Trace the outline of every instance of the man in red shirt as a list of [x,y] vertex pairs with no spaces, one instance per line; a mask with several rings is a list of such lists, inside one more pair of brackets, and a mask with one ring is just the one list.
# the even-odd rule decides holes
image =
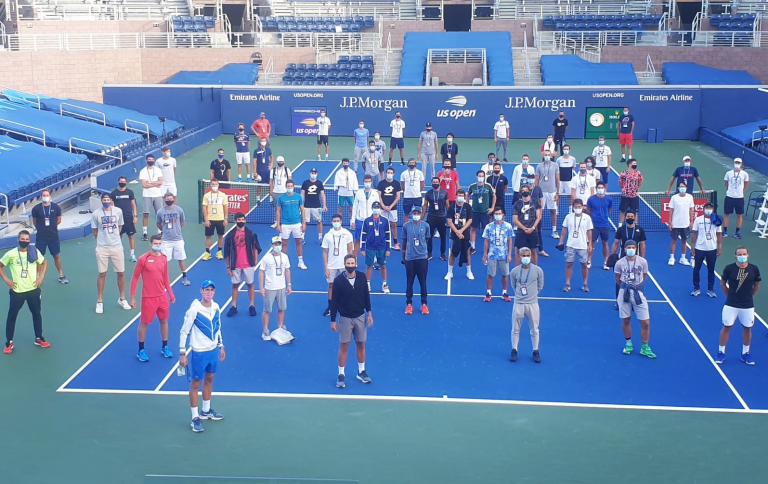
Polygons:
[[453,170],[450,160],[443,163],[443,172],[437,174],[440,181],[440,188],[446,191],[448,195],[448,202],[456,202],[456,194],[459,187],[459,178],[458,171]]
[[271,125],[264,112],[260,112],[260,117],[254,121],[251,127],[253,133],[261,139],[262,138],[267,139],[267,146],[269,146],[269,139],[271,135]]
[[242,282],[246,283],[250,305],[249,310],[249,316],[256,316],[254,277],[259,254],[262,250],[257,235],[246,226],[246,215],[239,211],[235,216],[236,229],[228,233],[224,241],[224,256],[228,275],[231,277],[232,287],[232,302],[226,316],[231,317],[237,314],[237,303],[240,286]]
[[[175,303],[175,297],[170,283],[166,256],[162,252],[162,237],[159,233],[151,236],[150,241],[151,250],[140,257],[137,261],[131,282],[130,293],[130,301],[131,307],[136,308],[135,294],[139,278],[143,278],[140,323],[138,329],[138,340],[139,350],[136,357],[142,362],[147,362],[149,359],[144,347],[147,328],[156,315],[159,321],[162,340],[161,354],[167,358],[172,358],[173,354],[168,347],[168,336],[169,296],[171,303]],[[168,295],[164,294],[167,289]]]

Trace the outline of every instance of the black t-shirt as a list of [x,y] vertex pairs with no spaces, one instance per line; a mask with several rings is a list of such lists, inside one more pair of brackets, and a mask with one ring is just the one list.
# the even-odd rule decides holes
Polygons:
[[645,231],[641,226],[635,225],[631,228],[625,224],[616,229],[615,239],[620,241],[621,257],[624,257],[626,254],[624,249],[625,245],[628,240],[634,240],[638,245],[642,242],[646,241],[647,239]]
[[566,130],[568,126],[568,121],[566,118],[560,119],[559,117],[554,120],[553,125],[555,129],[555,135],[559,137],[565,134]]
[[439,217],[446,217],[446,210],[447,192],[441,189],[436,192],[433,188],[425,193],[425,197],[427,204],[427,213],[431,215],[435,215]]
[[[41,203],[32,208],[32,216],[36,223],[37,235],[37,239],[43,239],[47,240],[59,238],[57,222],[62,213],[60,207],[55,203],[51,202],[51,203],[47,208]],[[48,224],[46,227],[45,220],[48,219]]]
[[758,267],[750,263],[744,268],[738,267],[737,263],[733,263],[726,266],[722,273],[722,278],[727,284],[729,291],[725,304],[727,306],[743,309],[754,308],[752,292],[754,287],[754,284],[761,281],[760,272]]
[[[527,203],[521,199],[516,201],[513,207],[513,211],[512,215],[518,215],[518,221],[528,228],[534,227],[534,224],[536,220],[536,210],[541,208],[538,200],[530,199]],[[519,231],[520,229],[516,224],[515,229]]]
[[221,163],[217,158],[210,163],[210,168],[214,173],[214,178],[220,181],[230,181],[226,170],[231,170],[231,165],[229,161],[225,159],[221,160]]
[[[455,227],[459,230],[472,221],[473,213],[470,203],[465,202],[460,208],[458,204],[454,202],[448,207],[447,216],[448,220],[452,220]],[[452,230],[451,233],[452,237],[456,237]],[[465,232],[466,235],[469,232]]]
[[504,207],[504,200],[505,188],[507,188],[509,184],[507,177],[503,175],[495,176],[489,176],[486,182],[495,190],[496,198],[496,203],[495,207]]
[[123,191],[116,189],[112,191],[111,196],[115,207],[120,208],[123,213],[124,219],[132,217],[133,213],[133,209],[131,201],[136,199],[134,193],[131,189],[126,189]]
[[313,181],[311,180],[305,180],[300,188],[304,193],[304,208],[321,208],[320,193],[324,191],[324,187],[322,181],[318,180]]
[[387,206],[392,205],[398,192],[402,189],[399,182],[394,180],[390,181],[384,180],[378,183],[377,190],[380,192],[382,205],[386,205]]

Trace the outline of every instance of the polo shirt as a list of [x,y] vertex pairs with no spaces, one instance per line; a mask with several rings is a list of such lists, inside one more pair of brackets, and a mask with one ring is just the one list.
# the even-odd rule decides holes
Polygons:
[[474,183],[469,186],[468,193],[473,212],[482,213],[486,213],[491,205],[493,193],[493,189],[487,182],[480,185],[478,183]]
[[430,237],[430,227],[426,222],[422,221],[417,223],[410,220],[402,226],[402,236],[403,246],[406,252],[406,261],[422,259],[427,259],[427,254],[426,239]]

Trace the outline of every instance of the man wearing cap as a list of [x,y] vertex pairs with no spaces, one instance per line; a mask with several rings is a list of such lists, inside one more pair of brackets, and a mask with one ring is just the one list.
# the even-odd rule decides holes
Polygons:
[[286,193],[280,195],[277,201],[277,213],[276,218],[278,222],[277,229],[283,242],[283,250],[287,250],[288,242],[290,238],[294,238],[298,259],[298,267],[303,270],[307,269],[303,259],[303,246],[302,242],[306,228],[304,213],[303,198],[296,192],[293,180],[289,179],[286,183]]
[[726,173],[724,178],[724,182],[726,190],[726,195],[724,203],[723,220],[723,238],[728,236],[729,215],[735,212],[737,217],[737,223],[735,235],[735,239],[741,239],[740,226],[741,228],[744,209],[744,193],[749,185],[749,174],[743,170],[743,162],[741,158],[734,158],[734,168]]
[[270,253],[264,256],[260,263],[259,281],[260,293],[263,299],[263,308],[262,319],[263,329],[262,340],[271,342],[271,334],[269,330],[269,324],[270,314],[277,303],[277,327],[285,329],[284,324],[285,311],[287,307],[287,297],[291,292],[290,262],[288,256],[282,252],[282,240],[278,235],[271,239],[272,243]]
[[234,142],[236,149],[236,160],[238,171],[238,176],[237,181],[242,182],[242,173],[243,165],[245,168],[247,182],[251,182],[251,164],[249,159],[250,149],[250,135],[245,132],[245,128],[243,123],[238,123],[238,130],[234,135]]
[[560,111],[557,118],[553,121],[552,127],[554,136],[554,141],[555,145],[560,147],[561,153],[563,153],[564,147],[566,140],[566,133],[568,129],[568,121],[565,117],[564,111]]
[[714,212],[714,205],[708,202],[704,206],[704,214],[697,216],[693,223],[691,242],[691,254],[694,260],[693,283],[694,288],[691,296],[700,296],[700,272],[702,263],[707,262],[707,295],[712,298],[718,297],[714,291],[716,259],[721,255],[722,247],[722,229],[719,217]]
[[617,299],[625,340],[625,346],[622,352],[626,355],[631,354],[633,350],[631,320],[631,315],[633,311],[641,325],[641,340],[642,344],[640,354],[652,359],[657,358],[648,345],[649,339],[650,327],[648,302],[644,294],[643,283],[648,273],[648,264],[646,260],[637,254],[637,246],[635,241],[630,239],[625,244],[626,255],[617,262],[614,269],[616,283],[620,285],[619,293]]
[[387,269],[386,262],[390,254],[391,238],[388,219],[381,217],[382,207],[380,201],[375,201],[372,205],[372,216],[367,218],[362,224],[362,229],[360,245],[361,252],[359,253],[365,258],[366,270],[366,276],[368,283],[368,289],[370,292],[370,282],[372,275],[372,270],[374,267],[381,270],[382,282],[382,292],[386,294],[390,293],[387,280]]
[[318,126],[317,149],[317,160],[320,161],[321,157],[321,149],[322,145],[325,145],[325,160],[329,160],[329,132],[331,125],[331,121],[329,117],[327,117],[325,109],[321,109],[320,115],[316,120],[316,125]]
[[[220,307],[213,299],[215,295],[215,283],[210,280],[204,280],[201,286],[201,298],[193,301],[185,315],[183,325],[180,331],[180,351],[179,366],[183,368],[191,382],[189,392],[189,396],[192,418],[191,425],[192,431],[198,433],[204,431],[201,420],[208,419],[216,421],[221,420],[225,417],[213,410],[211,406],[212,384],[220,361],[224,361],[226,356],[221,333]],[[198,393],[202,382],[203,408],[198,408]],[[186,354],[188,336],[191,355]]]
[[271,228],[276,228],[278,224],[277,211],[277,201],[279,197],[287,192],[287,181],[292,178],[292,172],[289,168],[285,166],[285,158],[282,156],[278,156],[276,160],[277,164],[272,169],[269,178],[270,187],[269,188],[271,202],[275,205],[275,221],[271,226]]
[[426,213],[426,221],[432,230],[434,237],[430,237],[427,243],[428,260],[432,259],[432,253],[433,238],[440,238],[440,257],[443,262],[447,260],[445,253],[446,251],[447,238],[446,220],[448,204],[447,192],[441,189],[439,177],[433,177],[431,183],[432,190],[428,190],[425,194],[423,209],[423,213]]
[[175,196],[168,192],[165,196],[165,206],[159,210],[156,216],[156,222],[158,230],[162,233],[162,250],[168,261],[173,260],[178,260],[179,266],[182,273],[182,284],[186,286],[191,285],[187,275],[185,261],[187,256],[185,250],[185,242],[183,238],[182,229],[185,224],[185,214],[182,208],[177,205]]
[[431,123],[426,123],[425,131],[420,134],[417,150],[417,154],[420,158],[422,163],[422,170],[425,180],[427,177],[427,166],[430,165],[430,177],[435,177],[435,163],[437,139],[437,134],[432,129]]
[[431,238],[431,230],[428,224],[421,220],[422,215],[421,206],[414,206],[411,215],[411,219],[402,226],[402,261],[406,269],[406,305],[405,314],[409,315],[413,313],[412,303],[414,279],[418,278],[421,291],[421,314],[429,314],[427,303],[427,276],[428,268],[426,239]]
[[97,302],[95,310],[97,314],[103,314],[103,294],[107,271],[110,261],[116,274],[119,293],[118,303],[124,310],[130,310],[131,306],[125,298],[125,282],[124,277],[125,263],[120,234],[124,222],[122,210],[113,206],[111,196],[105,192],[101,197],[102,207],[94,211],[92,215],[91,226],[96,242],[96,255],[98,272],[97,287]]
[[206,261],[211,259],[212,236],[216,233],[218,237],[217,244],[218,249],[216,255],[218,259],[223,259],[223,242],[225,230],[228,219],[228,196],[223,192],[219,191],[219,181],[214,179],[210,183],[210,191],[204,194],[202,202],[202,212],[205,229],[205,252],[201,260]]
[[318,244],[322,244],[323,232],[322,213],[328,212],[323,182],[318,179],[318,173],[317,169],[313,167],[310,171],[310,178],[304,181],[301,187],[301,196],[303,200],[304,212],[304,220],[305,224],[314,219],[317,225],[318,240]]
[[[535,169],[529,163],[529,154],[523,154],[520,165],[515,166],[512,176],[511,183],[513,190],[513,198],[512,203],[514,204],[520,197],[520,189],[522,179],[527,179],[528,175],[535,175]],[[500,202],[497,195],[497,204]],[[501,202],[503,206],[503,200]]]
[[378,191],[374,189],[371,175],[365,174],[363,187],[356,192],[353,204],[353,215],[351,227],[354,232],[355,244],[355,249],[354,254],[356,255],[360,249],[360,243],[363,227],[363,222],[372,215],[373,204],[380,201]]
[[399,242],[397,242],[398,215],[397,206],[400,199],[401,185],[398,181],[394,179],[395,170],[391,166],[386,169],[385,177],[377,186],[382,207],[382,214],[389,222],[394,244],[391,248],[395,250],[400,250]]
[[265,112],[260,112],[259,118],[255,120],[252,124],[251,128],[254,135],[260,139],[265,139],[267,142],[267,146],[269,146],[269,139],[271,135],[271,125],[269,121],[266,117]]
[[[692,194],[694,191],[693,180],[695,179],[702,193],[704,189],[697,167],[690,166],[692,165],[690,156],[683,156],[683,166],[677,167],[673,173],[665,194],[669,195],[674,184],[676,186],[680,186],[681,182],[685,184],[688,193]],[[678,183],[674,183],[676,179]]]
[[142,195],[143,203],[143,230],[142,241],[148,241],[148,235],[147,229],[150,210],[154,209],[155,213],[162,208],[164,192],[162,192],[163,179],[162,172],[159,168],[155,166],[155,157],[150,154],[146,156],[146,167],[141,169],[139,176],[139,180],[143,189]]
[[358,171],[358,162],[362,161],[364,162],[367,156],[368,146],[368,140],[370,136],[369,130],[365,128],[365,124],[363,120],[359,120],[358,128],[353,131],[353,137],[355,142],[354,149],[354,171]]
[[353,212],[354,199],[358,186],[358,179],[356,173],[349,168],[350,160],[345,157],[342,161],[341,169],[337,170],[334,176],[334,186],[338,195],[338,214],[343,217],[344,207],[348,207],[350,221],[354,221]]

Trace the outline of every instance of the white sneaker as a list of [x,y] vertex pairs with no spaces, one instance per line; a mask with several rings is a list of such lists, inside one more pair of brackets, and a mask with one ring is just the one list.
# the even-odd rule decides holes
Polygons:
[[467,271],[466,277],[470,280],[474,280],[475,279],[473,273],[471,271]]
[[385,294],[390,294],[390,290],[388,285],[384,284],[382,287],[382,292]]
[[440,238],[440,233],[437,231],[436,230],[434,237],[435,238]]
[[277,227],[277,222],[275,221],[274,223],[270,225],[270,228],[274,228],[273,229]]
[[683,257],[681,257],[679,261],[681,265],[689,266],[691,265],[687,258]]
[[367,282],[367,287],[370,294],[371,291],[371,286],[370,282]]
[[558,232],[554,231],[553,231],[551,235],[552,238],[554,239],[558,239],[560,238]]
[[102,314],[103,312],[103,303],[101,302],[97,302],[96,306],[95,311],[97,314]]
[[126,299],[120,299],[119,298],[118,303],[124,310],[131,310],[132,308]]
[[269,332],[263,332],[262,335],[262,339],[265,341],[271,341],[271,336]]
[[673,266],[675,264],[675,260],[674,257],[670,257],[670,259],[668,261],[668,265]]
[[303,270],[307,270],[307,267],[302,260],[298,264],[298,268]]
[[449,280],[453,278],[453,274],[452,272],[448,272],[445,277],[444,279],[447,280]]
[[592,262],[590,261],[588,261],[587,265],[587,269],[591,269],[592,265]]

